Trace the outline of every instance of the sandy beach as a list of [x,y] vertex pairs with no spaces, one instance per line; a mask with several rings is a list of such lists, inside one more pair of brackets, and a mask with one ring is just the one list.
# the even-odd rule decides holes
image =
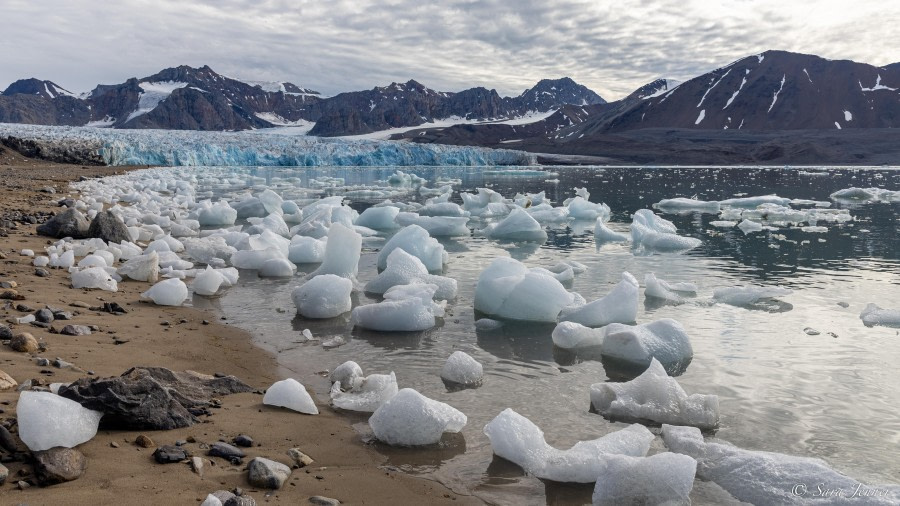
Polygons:
[[[33,161],[8,150],[0,152],[0,219],[16,222],[0,240],[0,281],[12,281],[25,300],[0,301],[3,321],[16,334],[29,331],[47,350],[33,353],[17,352],[0,345],[0,369],[22,384],[29,380],[46,385],[55,382],[70,382],[86,376],[117,376],[133,366],[161,366],[177,371],[189,370],[234,375],[258,391],[221,397],[221,406],[194,426],[168,431],[112,431],[101,428],[95,438],[77,448],[87,457],[87,469],[78,480],[47,487],[37,486],[26,446],[17,439],[19,459],[2,454],[10,475],[0,490],[0,504],[199,504],[211,491],[241,489],[259,503],[308,504],[310,496],[325,496],[349,504],[481,504],[476,498],[456,495],[438,483],[378,467],[385,461],[350,426],[351,421],[317,399],[320,415],[310,416],[262,405],[262,391],[279,378],[275,357],[252,344],[250,335],[231,326],[214,312],[187,307],[161,307],[139,300],[148,283],[129,281],[120,283],[118,293],[71,289],[68,272],[51,268],[49,277],[37,277],[30,257],[20,255],[21,249],[31,249],[40,254],[52,240],[36,235],[35,224],[20,222],[21,217],[59,211],[56,202],[68,194],[68,181],[123,172],[122,167],[86,167]],[[258,455],[290,465],[287,449],[298,448],[315,460],[311,465],[293,471],[284,487],[273,492],[254,488],[247,482],[246,462]],[[26,324],[15,325],[13,320],[49,305],[75,313],[72,321],[53,323],[57,330],[64,324],[96,325],[100,330],[84,336],[66,336]],[[187,463],[157,464],[152,457],[153,449],[136,446],[135,439],[143,433],[157,446],[186,440],[185,448],[193,455],[205,459],[202,476]],[[241,466],[205,454],[208,443],[230,441],[240,434],[250,435],[254,442]],[[0,420],[15,435],[17,390],[0,391]],[[123,316],[87,309],[113,301],[129,311]],[[37,365],[35,358],[59,359],[75,365],[73,369]],[[16,309],[20,303],[33,309],[29,312]],[[40,191],[49,186],[56,190],[53,194]]]

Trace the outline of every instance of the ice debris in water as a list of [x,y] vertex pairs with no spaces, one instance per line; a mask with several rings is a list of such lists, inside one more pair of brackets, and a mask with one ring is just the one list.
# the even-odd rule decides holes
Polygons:
[[520,466],[527,472],[538,478],[559,482],[586,483],[594,483],[606,467],[605,460],[615,454],[642,457],[646,455],[654,436],[645,426],[635,424],[593,440],[580,441],[568,450],[560,450],[551,446],[546,442],[543,431],[528,419],[508,407],[485,426],[484,431],[491,443],[493,453]]
[[355,361],[346,361],[334,369],[329,375],[329,379],[333,384],[337,383],[342,390],[347,390],[359,386],[364,379],[362,369]]
[[[723,442],[705,442],[699,428],[666,424],[662,426],[662,437],[670,451],[690,456],[697,460],[697,477],[702,480],[714,482],[740,501],[752,504],[802,505],[807,504],[842,505],[852,503],[858,498],[860,504],[873,505],[896,505],[900,494],[900,487],[865,484],[842,474],[829,467],[827,463],[820,459],[800,457],[777,453],[742,449]],[[827,495],[813,496],[817,491],[826,490],[843,492]]]
[[900,201],[900,191],[894,191],[878,188],[870,188],[864,189],[862,188],[853,187],[839,190],[831,194],[830,197],[835,200],[856,201],[893,202]]
[[488,315],[517,320],[555,322],[561,310],[575,301],[574,296],[566,290],[550,271],[542,268],[529,269],[523,264],[511,258],[501,257],[496,259],[480,274],[475,290],[474,308]]
[[464,352],[460,351],[454,351],[446,361],[441,372],[441,378],[448,382],[466,386],[473,386],[480,385],[483,379],[483,366],[471,356]]
[[592,506],[617,506],[625,504],[658,505],[674,506],[679,505],[690,506],[690,493],[693,487],[698,462],[693,458],[686,455],[668,452],[663,452],[645,458],[620,455],[608,455],[603,461],[603,467],[597,479],[592,496]]
[[441,271],[449,258],[443,247],[436,239],[432,238],[425,229],[417,225],[410,225],[397,232],[382,248],[377,257],[377,269],[382,270],[387,267],[387,260],[389,256],[395,249],[399,248],[418,258],[430,272]]
[[260,268],[258,274],[261,277],[292,277],[296,271],[296,266],[286,258],[273,258],[265,261]]
[[679,197],[680,198],[664,199],[652,206],[664,212],[671,213],[688,212],[695,211],[703,213],[710,213],[714,214],[720,212],[720,203],[716,201],[705,201]]
[[572,218],[578,220],[594,220],[601,219],[604,221],[608,221],[611,211],[606,204],[590,202],[581,196],[577,196],[567,202],[568,215]]
[[873,303],[869,303],[860,314],[860,318],[866,326],[872,326],[879,325],[890,326],[900,326],[900,310],[892,309],[884,309]]
[[395,374],[370,374],[364,378],[360,377],[362,373],[361,369],[357,372],[353,366],[346,363],[341,365],[346,367],[339,375],[336,368],[330,395],[334,406],[341,409],[365,412],[373,412],[398,393],[398,386]]
[[304,263],[320,263],[324,260],[327,242],[327,238],[318,239],[304,236],[294,236],[291,240],[288,257],[291,262],[299,264]]
[[554,329],[551,336],[553,342],[557,347],[565,349],[572,349],[597,347],[602,345],[606,332],[604,328],[598,329],[593,329],[574,322],[564,321],[558,324]]
[[467,423],[466,415],[449,405],[429,398],[410,388],[404,388],[377,409],[369,419],[369,423],[377,439],[389,445],[402,446],[416,446],[434,444],[439,442],[444,432],[458,433]]
[[192,289],[195,294],[206,296],[211,296],[215,294],[223,284],[225,282],[225,278],[222,274],[211,267],[207,266],[207,268],[196,276],[191,286]]
[[590,388],[591,405],[606,418],[625,420],[649,420],[653,422],[693,426],[705,429],[717,428],[719,419],[718,396],[695,394],[688,396],[675,379],[670,377],[659,361],[653,359],[645,372],[633,380],[625,383],[606,382],[593,384]]
[[581,305],[573,305],[563,308],[559,316],[562,321],[570,321],[591,327],[600,327],[614,322],[623,323],[636,321],[639,301],[639,288],[637,280],[629,272],[623,272],[621,281],[605,296],[592,302]]
[[134,257],[121,264],[117,271],[118,274],[124,278],[129,278],[134,280],[154,283],[158,280],[159,274],[159,254],[154,251],[147,254]]
[[631,234],[634,247],[640,251],[649,252],[683,252],[695,248],[703,242],[698,239],[676,235],[677,229],[673,223],[658,216],[646,209],[641,209],[634,214],[631,226]]
[[756,208],[761,205],[772,204],[779,206],[788,206],[790,203],[790,199],[779,197],[776,195],[768,195],[764,196],[744,197],[723,200],[718,203],[723,207],[742,208]]
[[365,291],[378,294],[384,293],[394,286],[416,283],[434,284],[437,288],[434,297],[446,300],[455,298],[457,293],[457,280],[442,276],[429,274],[428,270],[421,260],[401,248],[395,248],[388,257],[386,269],[365,285]]
[[494,240],[517,241],[529,241],[542,243],[546,241],[548,236],[539,222],[523,209],[517,207],[510,212],[504,219],[497,223],[490,224],[480,232],[486,237]]
[[149,289],[141,294],[141,298],[150,298],[156,305],[175,306],[180,306],[188,296],[188,289],[185,283],[179,279],[175,278],[170,278],[155,284]]
[[495,320],[488,318],[481,318],[475,321],[475,329],[478,331],[486,331],[484,332],[495,330],[500,328],[504,325],[502,321]]
[[432,236],[449,237],[456,236],[468,236],[470,232],[466,225],[468,221],[468,217],[428,216],[420,216],[416,213],[404,212],[400,212],[395,219],[400,226],[418,225],[427,231]]
[[99,289],[113,292],[117,291],[117,283],[103,267],[90,267],[78,270],[72,273],[71,280],[73,288],[78,289],[82,288]]
[[436,304],[432,299],[438,289],[437,285],[416,283],[405,285],[397,285],[387,290],[384,294],[384,301],[354,308],[351,314],[351,324],[358,327],[379,331],[419,331],[426,330],[434,326],[436,317],[443,317],[445,301]]
[[313,400],[302,384],[293,378],[290,378],[276,382],[267,389],[263,399],[264,404],[273,406],[284,407],[301,413],[314,415],[319,413],[319,412]]
[[352,306],[351,295],[353,284],[349,279],[331,274],[325,274],[314,277],[292,291],[292,299],[300,315],[307,318],[332,318],[351,310]]
[[693,357],[693,352],[690,340],[680,323],[672,319],[665,318],[646,324],[632,326],[614,323],[603,328],[604,334],[601,354],[605,357],[633,367],[645,367],[650,365],[653,360],[657,360],[663,364],[666,370],[674,374],[679,374],[686,369]]
[[361,253],[362,237],[353,230],[339,223],[334,223],[329,230],[323,263],[312,273],[310,277],[323,274],[332,274],[354,280],[358,272],[358,265]]
[[754,232],[758,232],[763,230],[763,226],[759,223],[748,219],[743,219],[737,226],[745,235]]
[[670,283],[664,280],[656,278],[655,273],[648,273],[645,277],[645,297],[662,299],[671,302],[683,302],[684,298],[682,294],[696,294],[697,290],[697,286],[692,283],[683,282],[679,283]]
[[103,413],[82,407],[79,403],[48,392],[22,391],[16,406],[16,413],[20,439],[33,451],[41,451],[56,447],[72,448],[93,438],[96,434]]
[[779,287],[736,286],[722,288],[715,290],[713,294],[713,299],[717,302],[737,306],[746,306],[751,305],[763,300],[767,300],[791,294],[792,290]]
[[363,226],[371,229],[380,230],[389,230],[399,228],[399,225],[394,221],[400,211],[397,207],[388,206],[380,207],[373,206],[366,209],[359,215],[354,224],[358,226]]
[[595,242],[599,244],[610,242],[625,242],[628,240],[628,236],[611,230],[604,222],[601,218],[598,218],[595,224],[593,233]]
[[201,226],[226,226],[233,225],[237,218],[237,211],[230,206],[226,201],[219,201],[214,204],[208,200],[201,203],[199,208],[195,210],[199,222]]

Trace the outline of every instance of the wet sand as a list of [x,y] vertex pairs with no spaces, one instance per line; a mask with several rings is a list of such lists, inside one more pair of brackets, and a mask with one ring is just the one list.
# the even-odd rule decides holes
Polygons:
[[[455,494],[438,483],[379,467],[386,461],[349,426],[357,419],[340,415],[318,400],[320,415],[310,416],[263,405],[261,392],[223,396],[220,408],[192,427],[167,431],[114,431],[101,429],[95,438],[77,448],[87,457],[87,471],[75,481],[47,487],[30,486],[20,491],[17,481],[36,483],[30,464],[2,459],[10,473],[5,485],[0,486],[0,504],[197,504],[214,490],[241,488],[259,503],[308,504],[308,497],[318,495],[334,498],[346,504],[482,504],[479,499]],[[48,383],[73,381],[87,375],[84,371],[37,366],[33,357],[60,358],[98,376],[117,376],[133,366],[160,366],[172,369],[231,374],[261,391],[280,378],[275,356],[252,344],[251,336],[223,321],[216,312],[188,307],[159,307],[140,300],[140,294],[151,285],[132,281],[120,282],[118,292],[71,289],[68,272],[50,268],[50,277],[36,277],[31,258],[18,254],[23,249],[31,249],[40,255],[51,240],[36,235],[34,224],[19,223],[0,240],[0,281],[16,281],[18,292],[27,298],[8,307],[0,300],[0,317],[15,333],[29,332],[48,349],[32,354],[15,352],[7,346],[0,346],[0,368],[21,384],[30,379]],[[68,193],[68,182],[83,176],[92,177],[122,173],[122,167],[86,167],[34,161],[7,150],[0,152],[0,219],[7,219],[18,211],[26,215],[59,210],[55,203]],[[260,456],[290,464],[287,449],[298,448],[316,461],[311,465],[294,471],[283,488],[272,492],[253,488],[247,481],[245,468],[251,457]],[[77,313],[72,322],[54,322],[57,330],[67,323],[99,326],[100,331],[83,337],[66,336],[28,325],[12,325],[8,320],[30,314],[14,309],[20,303],[36,310],[48,305]],[[202,476],[192,471],[188,463],[158,464],[152,458],[153,448],[140,448],[133,441],[142,433],[150,437],[157,446],[191,438],[197,442],[185,445],[191,454],[208,459]],[[243,464],[237,467],[218,457],[207,457],[203,445],[222,440],[229,442],[238,434],[248,434],[255,442]],[[15,433],[16,390],[0,391],[0,419]],[[94,307],[106,302],[118,302],[129,313],[117,316],[70,305],[79,301]],[[45,186],[55,187],[55,195],[39,191]],[[28,450],[18,440],[20,451]]]

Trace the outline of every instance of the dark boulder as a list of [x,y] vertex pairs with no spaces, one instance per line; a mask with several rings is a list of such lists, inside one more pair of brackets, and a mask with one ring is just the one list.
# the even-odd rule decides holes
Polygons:
[[77,239],[86,238],[90,226],[85,216],[79,211],[73,208],[70,208],[65,211],[55,216],[43,224],[38,226],[36,230],[39,235],[57,238],[71,237]]
[[87,236],[91,238],[99,238],[109,243],[131,242],[131,238],[128,232],[126,225],[116,216],[110,210],[102,212],[98,213],[91,223],[87,232]]

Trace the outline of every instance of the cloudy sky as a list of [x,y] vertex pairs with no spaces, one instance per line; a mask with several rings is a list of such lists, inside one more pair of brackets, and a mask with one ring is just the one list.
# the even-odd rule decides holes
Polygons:
[[449,0],[434,2],[419,0],[118,0],[112,3],[89,0],[3,0],[0,40],[0,89],[23,76],[50,79],[74,92],[87,91],[98,83],[112,84],[181,64],[200,66],[206,64],[225,75],[247,79],[289,81],[330,94],[413,79],[445,92],[476,86],[495,88],[503,95],[516,95],[542,78],[571,77],[609,99],[617,99],[658,76],[684,80],[764,49],[781,49],[882,65],[900,61],[900,2],[879,0]]

